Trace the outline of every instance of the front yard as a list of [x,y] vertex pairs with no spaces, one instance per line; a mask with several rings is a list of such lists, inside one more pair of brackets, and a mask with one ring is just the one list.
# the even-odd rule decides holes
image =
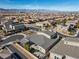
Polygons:
[[24,46],[25,49],[34,55],[39,58],[42,58],[46,55],[43,53],[39,50],[39,46],[35,44],[31,44],[28,42],[26,42]]
[[59,26],[58,27],[57,26],[55,30],[60,33],[64,35],[74,37],[77,33],[77,29],[76,31],[76,32],[71,31],[73,32],[66,30],[69,28]]

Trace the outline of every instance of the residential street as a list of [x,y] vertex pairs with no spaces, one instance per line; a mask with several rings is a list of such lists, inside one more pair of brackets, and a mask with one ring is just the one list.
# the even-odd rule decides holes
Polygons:
[[4,39],[1,43],[0,41],[0,46],[2,46],[3,44],[3,46],[9,43],[9,42],[13,42],[18,41],[24,38],[24,35],[20,34],[19,35],[17,34],[18,35],[13,35],[6,38],[5,37],[5,41]]

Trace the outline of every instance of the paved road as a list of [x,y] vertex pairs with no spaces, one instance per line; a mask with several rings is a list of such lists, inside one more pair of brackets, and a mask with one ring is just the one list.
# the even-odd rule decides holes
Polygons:
[[[69,37],[71,36],[67,36],[57,32],[60,36],[65,37]],[[79,32],[78,35],[75,37],[79,38]]]
[[18,41],[24,38],[24,36],[20,34],[18,35],[13,35],[7,38],[1,42],[0,41],[0,46],[5,45],[3,44],[8,44],[9,42]]
[[59,36],[60,35],[62,37],[69,37],[62,34],[57,32]]
[[[18,54],[20,59],[39,59],[37,58],[27,51],[23,48],[15,44],[9,44],[11,45],[7,46],[11,51]],[[22,38],[26,38],[25,35],[21,35],[20,34],[16,35],[13,35],[7,38],[2,42],[0,44],[2,46],[14,41],[24,39]],[[21,56],[21,57],[20,58],[20,56]]]

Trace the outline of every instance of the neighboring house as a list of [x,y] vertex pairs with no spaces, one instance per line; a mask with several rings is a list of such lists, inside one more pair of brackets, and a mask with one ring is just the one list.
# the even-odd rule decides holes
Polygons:
[[62,40],[57,44],[50,50],[50,55],[49,59],[79,59],[79,38],[73,38],[67,37],[63,40]]
[[14,52],[11,47],[11,49],[7,47],[6,47],[1,50],[0,51],[0,59],[22,59],[19,55],[21,54],[18,54],[17,51],[16,53],[14,49]]
[[41,30],[46,30],[46,28],[49,24],[50,27],[51,24],[47,21],[43,21],[45,22],[37,22],[36,25],[37,26],[41,28]]
[[1,17],[0,21],[0,25],[2,25],[6,22],[8,21],[6,19],[2,19]]
[[[38,31],[35,35],[34,33],[32,36],[31,35],[29,41],[39,46],[39,48],[38,48],[41,52],[45,54],[46,53],[59,41],[59,35],[57,35],[53,32],[49,32],[49,34],[46,34],[46,32],[39,32],[39,33],[38,35]],[[57,37],[52,37],[55,35]],[[51,33],[51,34],[50,35],[50,33]],[[53,35],[53,33],[54,33],[54,34]],[[50,38],[51,37],[53,38]]]
[[8,21],[5,19],[0,18],[0,29],[2,29],[4,23]]
[[45,21],[41,22],[38,22],[37,21],[36,26],[43,26],[48,24],[51,25],[49,21]]
[[24,24],[26,27],[32,30],[33,30],[37,31],[41,29],[34,24]]
[[14,30],[16,31],[23,30],[26,28],[24,24],[23,23],[19,23],[10,21],[6,22],[5,22],[2,29],[6,32],[10,32]]
[[11,57],[13,53],[7,48],[5,48],[1,51],[0,52],[0,59],[12,59],[12,57]]
[[67,20],[66,25],[71,25],[69,24],[77,25],[75,24],[79,21],[77,20],[71,20],[69,21],[68,22]]

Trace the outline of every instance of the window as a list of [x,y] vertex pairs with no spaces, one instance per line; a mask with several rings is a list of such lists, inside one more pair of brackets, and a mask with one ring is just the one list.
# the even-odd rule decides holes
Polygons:
[[59,57],[55,56],[54,59],[61,59]]

